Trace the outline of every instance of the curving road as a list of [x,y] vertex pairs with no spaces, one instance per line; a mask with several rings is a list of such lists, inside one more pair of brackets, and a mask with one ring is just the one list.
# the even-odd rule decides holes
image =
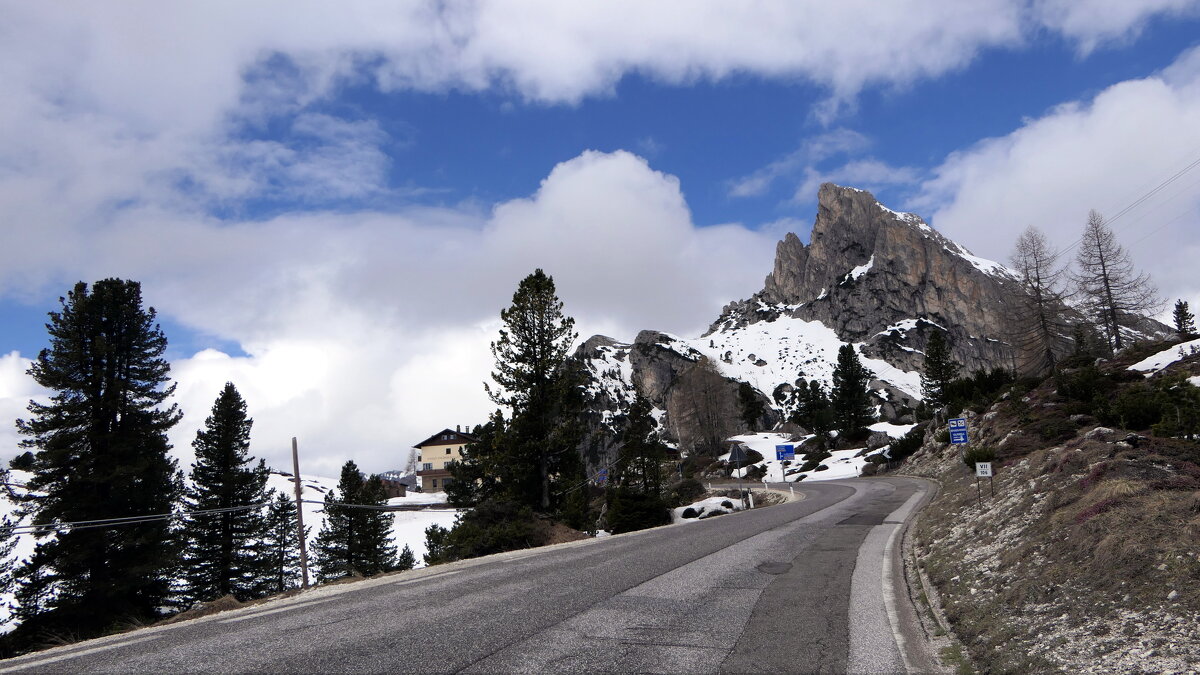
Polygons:
[[546,672],[926,672],[933,669],[913,619],[899,564],[899,532],[927,497],[930,484],[916,479],[875,478],[800,484],[803,500],[690,524],[501,555],[353,583],[315,588],[290,598],[194,620],[81,643],[1,662],[0,671],[75,672]]

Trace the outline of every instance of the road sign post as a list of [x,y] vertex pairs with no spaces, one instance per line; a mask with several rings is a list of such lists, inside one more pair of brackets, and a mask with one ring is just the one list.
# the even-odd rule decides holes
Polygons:
[[742,500],[743,508],[747,508],[746,503],[745,493],[742,486],[742,479],[741,462],[748,458],[741,445],[732,446],[729,459],[736,462],[738,473],[739,497]]
[[968,428],[966,418],[953,418],[948,421],[948,428],[950,435],[950,440],[953,445],[963,445],[968,443]]

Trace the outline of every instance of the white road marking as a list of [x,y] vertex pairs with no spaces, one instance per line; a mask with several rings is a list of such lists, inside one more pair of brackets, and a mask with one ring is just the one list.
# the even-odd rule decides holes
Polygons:
[[321,598],[300,602],[294,603],[279,607],[254,611],[228,618],[219,619],[218,623],[230,623],[237,622],[274,614],[298,608],[306,607],[331,601],[335,598]]
[[70,652],[55,656],[31,660],[0,669],[1,673],[40,668],[50,664],[67,660],[82,656],[153,640],[158,639],[158,635],[122,640],[108,644]]

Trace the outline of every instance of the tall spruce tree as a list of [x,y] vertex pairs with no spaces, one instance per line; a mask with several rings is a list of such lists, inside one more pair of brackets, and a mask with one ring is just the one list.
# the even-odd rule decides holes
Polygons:
[[764,403],[752,385],[747,382],[741,382],[738,389],[738,401],[741,419],[748,430],[753,431],[754,427],[764,416],[766,408]]
[[797,408],[791,420],[800,425],[816,436],[824,442],[828,441],[830,432],[835,428],[834,415],[829,398],[822,384],[816,380],[810,380],[807,387],[800,387],[796,393],[797,401]]
[[[53,392],[48,403],[29,402],[30,419],[16,421],[23,447],[35,450],[28,504],[35,525],[170,514],[178,507],[183,484],[174,460],[169,457],[168,431],[182,416],[176,405],[162,406],[173,393],[167,361],[162,358],[167,342],[152,308],[143,308],[140,283],[108,278],[90,287],[81,281],[61,301],[61,311],[49,313],[50,347],[43,349],[28,371],[37,383]],[[122,620],[155,618],[167,597],[179,552],[167,518],[116,526],[60,529],[54,538],[40,541],[30,561],[19,571],[18,614],[22,622],[10,640],[16,644],[47,631],[86,637],[104,632]]]
[[496,366],[491,376],[497,388],[485,384],[485,389],[494,403],[511,409],[511,420],[504,438],[509,474],[502,483],[503,489],[516,501],[544,512],[551,511],[552,483],[556,476],[567,475],[561,465],[578,460],[576,448],[553,443],[556,427],[561,422],[564,367],[570,348],[576,337],[573,319],[563,314],[563,304],[557,296],[553,278],[538,269],[520,282],[509,307],[501,311],[502,328],[499,339],[490,345]]
[[935,330],[930,336],[926,349],[924,368],[921,379],[923,397],[926,403],[936,409],[947,404],[947,388],[957,375],[960,366],[952,360],[949,345],[940,330]]
[[196,458],[190,473],[191,484],[186,491],[186,510],[190,512],[215,511],[187,516],[184,522],[184,534],[187,544],[183,559],[186,584],[185,598],[192,603],[206,601],[229,595],[243,601],[256,597],[261,592],[263,572],[260,553],[257,548],[263,537],[264,513],[267,500],[266,484],[269,472],[261,459],[256,465],[249,453],[249,441],[253,420],[248,417],[246,404],[233,384],[227,382],[216,400],[203,428],[197,432],[193,445]]
[[381,479],[376,475],[367,480],[353,461],[347,461],[343,468],[337,489],[327,494],[325,500],[326,521],[318,535],[315,548],[320,580],[327,581],[355,574],[369,576],[394,569],[396,549],[390,540],[391,514],[377,508],[386,504],[386,495]]
[[1176,301],[1173,313],[1173,321],[1175,329],[1178,335],[1182,337],[1186,337],[1196,334],[1196,328],[1193,313],[1190,312],[1188,302],[1180,299]]
[[868,395],[868,386],[870,379],[870,372],[862,365],[852,345],[842,345],[839,350],[837,363],[833,372],[833,385],[831,395],[831,405],[834,415],[835,427],[839,432],[839,438],[851,441],[861,438],[865,435],[867,425],[876,420]]
[[297,586],[300,578],[299,543],[297,537],[296,514],[296,505],[292,497],[280,492],[273,492],[264,520],[263,537],[257,549],[260,556],[260,584],[257,589],[257,595],[268,595],[280,593]]
[[670,519],[666,504],[662,496],[663,479],[661,469],[665,456],[665,448],[659,437],[650,402],[638,392],[629,410],[621,440],[618,459],[609,478],[606,495],[608,526],[615,534],[669,523]]
[[15,583],[14,570],[16,565],[15,550],[19,536],[15,529],[19,522],[5,515],[0,521],[0,593],[6,594],[12,592]]
[[666,456],[665,449],[657,429],[657,423],[652,414],[652,403],[638,391],[630,408],[622,438],[619,458],[621,463],[620,483],[642,493],[656,495],[661,494],[663,483],[661,467]]

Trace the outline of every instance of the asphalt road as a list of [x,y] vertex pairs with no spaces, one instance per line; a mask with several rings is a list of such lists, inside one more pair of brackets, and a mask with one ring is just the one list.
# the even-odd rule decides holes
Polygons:
[[801,484],[803,500],[684,525],[507,554],[353,583],[315,588],[291,598],[180,623],[81,643],[1,662],[0,670],[51,672],[560,672],[925,672],[930,666],[915,628],[897,560],[902,523],[921,503],[929,484],[915,479],[879,478]]

